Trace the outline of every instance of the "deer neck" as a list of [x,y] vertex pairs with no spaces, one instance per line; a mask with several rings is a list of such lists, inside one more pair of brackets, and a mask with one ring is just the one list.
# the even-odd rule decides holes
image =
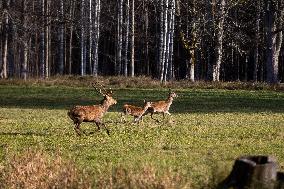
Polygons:
[[171,105],[173,101],[173,97],[168,97],[167,102],[166,100],[167,104]]
[[108,102],[109,101],[104,100],[101,104],[101,106],[104,110],[105,112],[109,109],[110,105]]
[[145,106],[144,105],[143,112],[146,112],[149,107],[150,106]]

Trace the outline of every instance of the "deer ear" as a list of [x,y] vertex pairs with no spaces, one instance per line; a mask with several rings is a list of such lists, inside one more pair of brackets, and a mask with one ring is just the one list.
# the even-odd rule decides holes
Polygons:
[[144,99],[143,102],[146,103],[146,99]]

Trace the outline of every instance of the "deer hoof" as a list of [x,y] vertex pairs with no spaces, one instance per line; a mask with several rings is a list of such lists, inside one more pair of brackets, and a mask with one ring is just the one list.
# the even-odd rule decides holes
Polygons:
[[105,131],[107,132],[108,136],[110,136],[110,134],[109,130]]

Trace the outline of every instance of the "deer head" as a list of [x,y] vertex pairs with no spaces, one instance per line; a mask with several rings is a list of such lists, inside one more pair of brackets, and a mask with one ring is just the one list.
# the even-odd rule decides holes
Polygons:
[[173,93],[171,89],[169,89],[169,97],[173,98],[177,98],[178,96],[174,91]]
[[105,88],[105,87],[100,84],[99,85],[96,81],[96,83],[92,83],[92,85],[99,94],[101,94],[104,98],[101,103],[102,105],[106,104],[104,105],[110,106],[116,104],[117,102],[112,96],[113,93],[110,87],[107,91]]

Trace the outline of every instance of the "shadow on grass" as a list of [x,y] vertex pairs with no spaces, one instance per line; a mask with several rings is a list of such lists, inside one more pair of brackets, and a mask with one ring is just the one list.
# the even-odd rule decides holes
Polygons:
[[44,133],[28,132],[0,132],[0,136],[46,136],[51,134],[48,133]]
[[[175,99],[170,109],[170,112],[175,113],[191,113],[198,112],[202,113],[219,112],[280,112],[284,112],[284,94],[271,91],[245,91],[213,90],[184,90],[182,91],[177,91],[179,98]],[[46,109],[68,109],[75,105],[91,105],[98,104],[102,99],[100,95],[95,94],[93,90],[86,90],[71,88],[64,88],[32,87],[28,88],[22,87],[16,87],[2,86],[0,89],[0,107],[4,108],[23,108]],[[167,96],[167,91],[138,89],[121,89],[114,91],[114,97],[119,103],[111,107],[109,111],[117,112],[121,112],[123,104],[127,103],[139,106],[143,106],[143,99],[150,101],[165,100]]]

